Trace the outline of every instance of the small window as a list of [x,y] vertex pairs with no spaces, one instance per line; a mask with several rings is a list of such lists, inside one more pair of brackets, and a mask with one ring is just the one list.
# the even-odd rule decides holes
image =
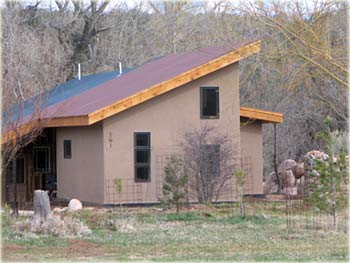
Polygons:
[[148,132],[137,132],[135,133],[134,134],[134,153],[135,175],[135,181],[138,182],[149,182],[150,180],[150,165],[151,161],[150,140],[150,133]]
[[201,117],[202,119],[211,118],[219,118],[219,88],[217,87],[201,87],[200,90],[200,95],[201,113]]
[[71,151],[71,140],[64,140],[63,145],[64,143],[64,158],[67,159],[71,159],[72,156]]
[[34,147],[33,150],[34,170],[34,171],[39,172],[50,172],[50,150],[49,146],[40,146],[38,147]]

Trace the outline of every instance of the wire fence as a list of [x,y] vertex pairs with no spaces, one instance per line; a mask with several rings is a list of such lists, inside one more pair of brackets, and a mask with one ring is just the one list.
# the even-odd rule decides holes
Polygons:
[[[170,158],[174,154],[163,154],[155,156],[155,168],[150,182],[142,183],[135,182],[134,178],[123,178],[105,179],[105,202],[111,204],[134,204],[155,203],[159,203],[163,196],[163,187],[165,175],[164,170]],[[235,159],[233,158],[226,163],[223,167],[229,167],[230,171],[222,171],[225,173],[231,175],[218,183],[215,189],[215,194],[213,198],[213,202],[231,202],[238,199],[234,171],[241,167],[244,169],[247,175],[244,187],[244,192],[248,194],[254,193],[254,180],[252,170],[252,161],[251,157],[245,157],[243,158]],[[196,190],[190,178],[189,181],[188,188],[189,202],[198,202]],[[120,184],[120,188],[116,186]]]
[[[244,197],[245,216],[270,217],[274,217],[282,220],[287,229],[291,230],[296,229],[308,229],[328,231],[342,231],[347,233],[349,229],[349,211],[348,207],[344,207],[336,212],[335,217],[330,213],[323,211],[321,211],[311,204],[304,200],[304,196],[292,196],[284,194],[275,194],[271,199],[269,195],[264,198]],[[233,206],[233,216],[240,216],[240,209],[239,205]]]

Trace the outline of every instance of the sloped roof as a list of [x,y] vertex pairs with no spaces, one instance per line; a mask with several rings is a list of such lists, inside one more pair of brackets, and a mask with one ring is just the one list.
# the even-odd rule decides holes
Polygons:
[[[58,86],[50,91],[45,109],[41,113],[40,120],[44,122],[46,127],[79,126],[90,125],[162,94],[178,87],[236,62],[252,54],[260,51],[260,41],[237,43],[224,46],[203,48],[194,51],[172,54],[154,59],[134,69],[125,70],[121,76],[118,71],[106,72],[87,76],[83,76],[81,80],[73,79],[64,84]],[[30,114],[22,120],[23,125],[30,120]]]

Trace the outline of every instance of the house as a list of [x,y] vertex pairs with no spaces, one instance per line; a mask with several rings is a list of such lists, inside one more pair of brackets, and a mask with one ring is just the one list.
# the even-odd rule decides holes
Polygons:
[[[159,201],[165,162],[167,157],[177,151],[181,135],[192,129],[198,129],[206,124],[214,126],[224,134],[228,135],[235,146],[236,156],[248,174],[247,193],[262,194],[263,172],[262,123],[282,123],[283,114],[244,107],[240,107],[239,96],[239,61],[259,51],[261,41],[255,41],[224,46],[204,48],[190,52],[168,55],[157,58],[134,69],[121,72],[108,72],[85,76],[80,79],[74,79],[53,89],[40,119],[45,127],[44,132],[36,141],[21,152],[6,173],[17,173],[17,185],[20,203],[30,200],[35,189],[46,189],[50,183],[57,183],[57,197],[64,199],[77,198],[87,203],[97,204],[130,203],[155,203]],[[226,192],[218,199],[222,201],[231,201],[235,199],[233,181],[226,184]],[[3,183],[4,200],[10,201],[12,197],[12,185],[10,180]],[[7,130],[3,136],[3,142],[11,140],[12,132]],[[122,185],[121,193],[116,190],[116,180],[121,180]],[[24,121],[22,128],[29,124]]]

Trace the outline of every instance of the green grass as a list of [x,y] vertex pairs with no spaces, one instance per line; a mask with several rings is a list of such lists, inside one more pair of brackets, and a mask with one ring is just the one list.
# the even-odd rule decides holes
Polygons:
[[[60,260],[89,261],[105,260],[120,261],[148,260],[153,261],[260,261],[314,261],[332,262],[337,261],[348,262],[348,234],[343,231],[328,231],[305,228],[286,229],[286,221],[279,211],[268,213],[270,209],[275,211],[276,205],[269,206],[265,204],[259,207],[263,213],[253,216],[240,217],[232,213],[232,205],[220,205],[203,210],[185,211],[179,214],[164,212],[155,212],[151,208],[145,209],[140,213],[126,209],[122,217],[118,209],[112,210],[97,211],[84,210],[73,215],[89,225],[93,232],[93,234],[80,240],[89,247],[80,254],[68,254],[71,245],[70,240],[45,236],[20,235],[11,231],[9,227],[3,228],[3,245],[5,245],[5,260],[23,260],[23,258],[34,261]],[[107,220],[115,220],[117,226],[112,229],[103,227]],[[15,250],[6,251],[6,246],[17,245]],[[123,228],[126,224],[127,228]]]

